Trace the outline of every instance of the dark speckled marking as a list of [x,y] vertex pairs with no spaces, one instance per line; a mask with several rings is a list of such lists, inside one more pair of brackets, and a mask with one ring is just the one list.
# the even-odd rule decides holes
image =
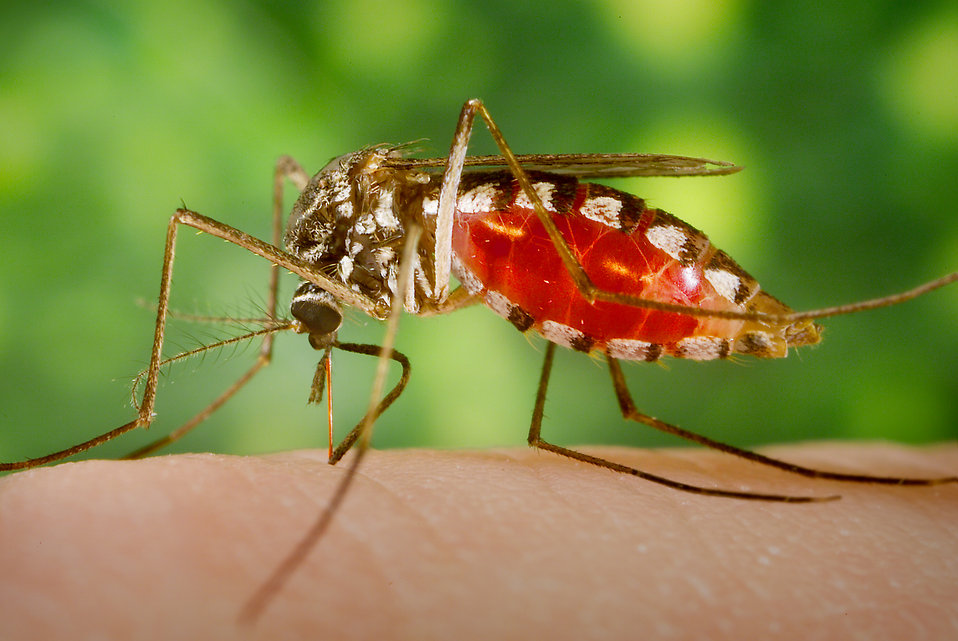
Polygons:
[[534,323],[534,318],[527,312],[517,305],[513,305],[509,312],[507,319],[512,324],[521,332],[526,332]]
[[663,347],[661,344],[653,343],[649,345],[646,351],[646,356],[645,360],[649,362],[653,362],[659,360],[663,353]]
[[584,334],[574,337],[571,341],[570,347],[576,351],[589,353],[595,344],[596,340],[595,338]]
[[739,338],[739,351],[742,353],[759,356],[769,353],[770,349],[770,344],[767,336],[761,333],[750,332],[743,335]]
[[553,175],[532,172],[530,178],[534,184],[541,182],[549,183],[553,186],[552,195],[552,206],[558,215],[568,215],[572,210],[574,204],[579,183],[576,178],[568,177],[560,177]]

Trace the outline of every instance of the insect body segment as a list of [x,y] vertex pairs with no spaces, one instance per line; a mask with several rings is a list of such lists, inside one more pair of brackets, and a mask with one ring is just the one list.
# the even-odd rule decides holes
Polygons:
[[[320,269],[327,277],[341,282],[363,296],[381,304],[385,313],[397,289],[401,247],[411,224],[427,230],[435,230],[435,215],[428,218],[422,207],[423,198],[434,189],[430,183],[436,179],[425,173],[395,169],[385,165],[385,161],[399,153],[395,148],[383,146],[366,149],[335,159],[309,181],[296,203],[288,220],[285,241],[288,251]],[[426,234],[420,242],[413,269],[414,277],[403,301],[407,312],[418,313],[434,299],[432,257],[435,251],[435,234]]]
[[[511,173],[504,171],[475,171],[463,175],[458,191],[452,241],[452,270],[468,291],[522,331],[533,329],[552,342],[581,351],[602,351],[618,359],[654,361],[664,355],[706,361],[739,353],[762,357],[784,357],[789,347],[819,342],[819,327],[812,322],[781,323],[690,316],[601,301],[589,303],[576,288],[532,206]],[[786,314],[792,310],[760,289],[759,284],[727,255],[713,247],[704,234],[662,210],[647,207],[641,198],[600,185],[580,182],[574,177],[531,171],[534,187],[577,259],[598,287],[607,291],[709,310]],[[376,147],[338,158],[311,180],[292,211],[286,233],[287,248],[362,295],[386,303],[396,292],[399,263],[398,247],[411,224],[426,230],[415,257],[408,291],[401,293],[406,311],[419,314],[436,310],[441,304],[435,284],[435,241],[440,175],[391,168],[387,162],[401,153],[396,148]],[[298,292],[293,302],[293,315],[299,319],[305,302]]]
[[[464,176],[453,240],[453,270],[471,293],[523,331],[532,327],[552,342],[581,351],[599,350],[620,359],[653,361],[663,355],[700,360],[718,359],[737,352],[763,357],[785,357],[788,347],[816,343],[819,339],[819,328],[809,320],[789,324],[689,316],[600,301],[591,304],[580,295],[531,206],[508,173]],[[602,290],[711,310],[756,311],[782,315],[792,310],[761,290],[757,282],[722,251],[715,249],[704,234],[664,211],[647,207],[641,198],[600,185],[579,182],[574,178],[531,172],[534,187],[575,256],[595,284]]]

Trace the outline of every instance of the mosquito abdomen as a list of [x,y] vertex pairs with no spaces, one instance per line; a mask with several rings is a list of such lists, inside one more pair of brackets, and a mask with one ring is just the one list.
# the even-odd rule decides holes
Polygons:
[[[580,294],[527,198],[506,172],[465,175],[458,204],[453,241],[454,271],[468,289],[522,331],[535,330],[551,341],[580,351],[600,350],[623,360],[656,360],[664,355],[697,360],[710,360],[740,353],[763,357],[785,357],[788,347],[819,342],[818,326],[809,321],[791,324],[690,316],[610,302],[589,302]],[[721,250],[716,249],[702,232],[662,210],[646,207],[644,199],[604,186],[579,182],[574,178],[533,172],[533,185],[579,263],[597,287],[606,291],[711,310],[785,314],[792,310],[762,290],[756,280]]]

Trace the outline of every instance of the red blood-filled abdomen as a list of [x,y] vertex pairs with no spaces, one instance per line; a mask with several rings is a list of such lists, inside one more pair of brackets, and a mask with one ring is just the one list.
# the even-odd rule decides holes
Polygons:
[[[580,295],[541,223],[530,209],[459,216],[454,233],[453,248],[458,257],[489,290],[497,292],[530,314],[538,325],[545,321],[552,321],[572,327],[602,342],[616,338],[629,338],[655,343],[672,343],[694,334],[698,324],[696,318],[604,302],[590,304]],[[702,300],[702,275],[700,267],[683,267],[663,252],[651,245],[639,229],[626,233],[581,216],[554,216],[560,232],[595,285],[603,290],[687,305],[696,305]]]
[[[614,357],[635,360],[655,360],[664,354],[700,360],[725,357],[734,352],[763,357],[785,357],[788,346],[818,342],[818,329],[809,320],[794,324],[760,320],[748,321],[653,311],[636,306],[605,302],[588,303],[580,294],[525,194],[508,174],[491,172],[462,178],[452,241],[454,273],[471,293],[522,331],[534,329],[551,341],[583,351],[602,350]],[[713,247],[704,234],[663,210],[646,208],[643,199],[609,188],[549,174],[531,173],[533,185],[562,237],[595,286],[603,291],[712,311],[755,312],[782,316],[792,310],[761,290],[759,284],[727,255]]]
[[[513,182],[509,196],[464,198],[456,217],[452,249],[461,266],[470,271],[486,290],[497,293],[529,314],[538,330],[546,320],[570,327],[602,344],[612,339],[632,339],[655,343],[673,343],[695,334],[700,324],[698,318],[603,302],[590,304],[580,295],[545,230],[523,194],[516,198],[518,186]],[[642,199],[598,185],[573,183],[574,190],[565,201],[567,213],[551,213],[560,232],[594,284],[602,290],[695,307],[716,295],[704,278],[701,264],[684,265],[651,243],[644,232],[661,212],[645,208]],[[536,187],[549,199],[549,189],[558,189],[557,185],[540,181]],[[497,202],[504,209],[482,210],[481,203]],[[708,244],[703,235],[677,219],[673,219]],[[561,210],[563,203],[546,202],[547,208]],[[501,184],[485,186],[489,190],[509,188]],[[591,218],[583,214],[583,207],[590,207]],[[473,191],[484,187],[472,186]]]

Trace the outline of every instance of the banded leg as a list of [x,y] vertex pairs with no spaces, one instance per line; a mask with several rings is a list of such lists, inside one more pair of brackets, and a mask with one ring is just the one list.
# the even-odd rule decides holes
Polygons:
[[529,200],[580,294],[589,302],[601,301],[693,316],[703,316],[715,318],[786,323],[852,313],[897,304],[958,281],[957,271],[904,292],[865,301],[808,311],[778,314],[750,311],[710,310],[647,299],[623,293],[605,291],[595,286],[573,253],[545,208],[531,181],[481,100],[473,99],[466,102],[462,108],[444,171],[438,208],[436,238],[436,281],[434,290],[441,301],[446,296],[451,268],[451,242],[458,189],[475,118],[477,114],[482,118],[514,177]]
[[926,486],[958,482],[958,477],[946,477],[926,479],[864,475],[833,472],[800,466],[716,441],[657,419],[638,411],[626,384],[624,375],[617,359],[607,355],[607,359],[614,389],[619,407],[623,417],[701,445],[746,459],[753,462],[807,477],[849,482],[913,486]]
[[614,462],[550,443],[541,438],[541,429],[547,390],[553,363],[556,344],[549,342],[547,346],[528,438],[528,442],[530,446],[546,450],[573,459],[617,472],[634,476],[678,490],[701,495],[741,499],[796,503],[815,502],[837,500],[838,496],[829,496],[817,497],[754,493],[701,487],[677,481],[619,464]]

